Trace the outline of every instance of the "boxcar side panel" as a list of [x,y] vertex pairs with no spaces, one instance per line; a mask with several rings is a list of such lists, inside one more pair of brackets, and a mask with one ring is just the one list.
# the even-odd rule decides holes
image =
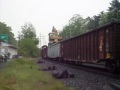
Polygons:
[[64,58],[66,61],[66,55],[67,51],[66,42],[64,42],[64,50],[63,48],[64,52]]
[[76,46],[77,52],[77,61],[81,60],[80,59],[80,55],[79,51],[80,47],[80,40],[81,39],[77,38],[77,48]]
[[91,45],[90,49],[91,47],[91,57],[90,61],[94,60],[94,52],[93,48],[94,50],[93,43],[94,45],[93,38],[94,38],[93,33],[89,34],[91,35],[91,40],[90,38]]
[[65,48],[64,46],[65,56],[65,60],[67,60],[67,49],[68,51],[67,46],[67,42],[65,42]]
[[75,43],[74,44],[74,39],[72,39],[73,44],[72,47],[72,62],[74,59],[74,53],[75,55],[74,51],[75,51],[74,47]]
[[87,50],[86,55],[87,53],[86,57],[86,61],[89,62],[90,58],[89,57],[90,52],[89,54],[90,50],[89,46],[90,46],[89,40],[90,38],[88,33],[86,37],[87,38],[86,43],[87,47],[85,48],[87,49],[86,52]]
[[48,46],[48,57],[51,58],[55,58],[60,57],[60,43],[55,43],[57,44],[54,44],[50,46]]
[[103,59],[105,54],[104,52],[105,40],[105,35],[104,30],[99,30],[98,33],[98,39],[99,37],[98,41],[98,45],[99,49],[98,48],[99,55],[99,59]]
[[94,49],[95,47],[94,52],[94,56],[95,60],[94,58],[93,62],[97,60],[98,58],[98,31],[95,31],[94,36],[95,37],[94,40]]
[[[114,51],[115,53],[114,47],[114,43],[115,45],[114,40],[115,40],[114,37],[114,30],[112,26],[110,29],[109,27],[109,49],[110,57],[113,58],[114,58]],[[106,58],[106,55],[105,56]]]
[[75,51],[74,60],[78,59],[76,58],[77,54],[77,49],[76,51],[77,43],[76,45],[77,38],[75,38]]
[[120,60],[120,24],[117,25],[116,24],[114,29],[116,30],[115,33],[115,57],[118,61],[119,59],[119,63],[120,62],[119,58]]
[[80,45],[81,38],[78,38],[78,59],[80,62],[81,58],[81,52],[80,54],[81,43]]
[[67,52],[68,50],[67,57],[68,61],[69,60],[69,56],[70,52],[69,53],[70,49],[69,51],[70,47],[69,49],[70,45],[70,41],[67,41],[67,50],[68,48]]
[[81,62],[84,58],[84,44],[83,46],[84,41],[83,43],[84,39],[82,35],[81,39],[81,43],[80,41],[81,47],[81,51],[80,49],[81,55]]

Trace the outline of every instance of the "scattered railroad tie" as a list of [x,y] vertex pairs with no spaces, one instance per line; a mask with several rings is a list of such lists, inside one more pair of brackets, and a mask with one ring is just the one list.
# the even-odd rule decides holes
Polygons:
[[56,78],[57,80],[59,76],[59,72],[57,70],[53,70],[52,72],[52,76]]
[[40,64],[41,63],[46,63],[43,61],[39,61],[36,63]]
[[56,70],[57,69],[54,65],[52,68],[52,70]]
[[70,73],[66,70],[65,70],[61,73],[60,73],[56,70],[55,69],[52,73],[52,76],[56,78],[57,79],[70,78],[74,78],[76,76],[74,74]]
[[49,71],[56,70],[56,67],[54,66],[51,67],[51,66],[46,67],[48,68],[38,69],[44,71]]

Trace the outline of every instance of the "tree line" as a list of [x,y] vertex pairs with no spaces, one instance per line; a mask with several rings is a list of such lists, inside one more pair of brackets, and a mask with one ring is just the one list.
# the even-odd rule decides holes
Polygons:
[[83,33],[91,30],[95,28],[105,24],[112,21],[120,21],[120,4],[119,0],[112,0],[111,4],[110,2],[110,8],[109,6],[107,12],[101,11],[103,12],[101,12],[97,15],[95,15],[92,17],[83,18],[81,15],[77,14],[73,15],[73,16],[68,22],[68,24],[63,27],[63,29],[60,33],[60,34],[64,39],[72,37]]

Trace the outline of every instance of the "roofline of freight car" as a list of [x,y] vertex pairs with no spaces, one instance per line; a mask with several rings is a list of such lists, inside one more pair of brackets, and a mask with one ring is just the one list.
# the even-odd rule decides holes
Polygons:
[[51,47],[61,42],[60,40],[60,42],[54,43],[50,45],[47,46],[50,47]]
[[82,36],[92,32],[96,31],[100,29],[105,28],[113,24],[120,24],[120,22],[116,21],[112,21],[114,22],[110,22],[104,25],[98,27],[94,29],[92,29],[89,31],[82,34],[80,34],[76,36],[69,38],[61,41],[59,42],[63,42],[71,39],[76,38],[80,36]]

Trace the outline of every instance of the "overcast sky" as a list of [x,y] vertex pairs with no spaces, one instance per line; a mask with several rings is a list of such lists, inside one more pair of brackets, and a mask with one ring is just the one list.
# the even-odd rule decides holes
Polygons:
[[43,36],[45,36],[45,40],[44,43],[48,43],[48,33],[50,33],[54,25],[57,30],[62,30],[63,26],[65,26],[68,22],[69,19],[75,14],[79,14],[83,17],[85,18],[88,16],[93,17],[91,16],[99,14],[102,11],[107,11],[107,10],[110,5],[109,3],[113,0],[0,0],[0,22],[4,22],[13,29],[12,30],[12,31],[15,35],[16,38],[18,34],[18,31],[21,31],[21,26],[23,26],[25,22],[31,22],[35,28],[36,30],[37,36],[39,37],[41,32],[42,37]]

